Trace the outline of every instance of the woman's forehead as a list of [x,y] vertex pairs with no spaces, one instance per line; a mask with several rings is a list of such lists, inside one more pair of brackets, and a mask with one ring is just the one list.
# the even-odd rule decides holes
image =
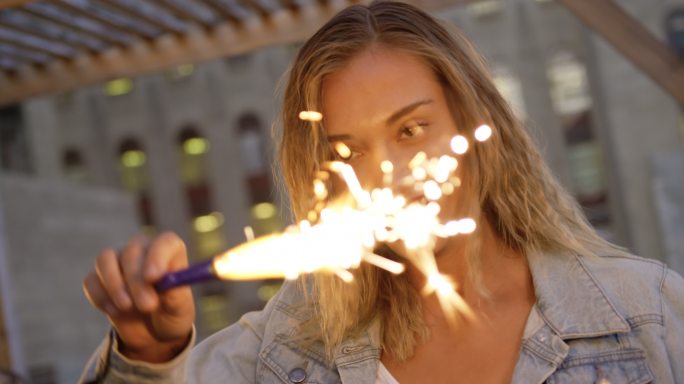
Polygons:
[[360,126],[376,124],[386,120],[396,111],[420,100],[432,100],[438,103],[443,97],[442,88],[430,67],[419,58],[403,51],[377,47],[366,50],[352,58],[347,64],[337,71],[325,77],[322,86],[322,110],[328,131],[337,131],[339,126]]

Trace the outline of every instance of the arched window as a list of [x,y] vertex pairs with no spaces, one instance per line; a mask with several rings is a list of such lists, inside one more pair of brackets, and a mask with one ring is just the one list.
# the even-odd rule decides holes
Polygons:
[[122,187],[126,190],[137,195],[138,201],[138,210],[140,219],[143,225],[143,230],[146,234],[151,235],[155,233],[153,216],[149,190],[149,172],[147,164],[147,155],[144,149],[137,139],[129,137],[124,139],[120,144],[118,150],[118,165]]
[[595,226],[608,237],[612,236],[610,228],[611,221],[608,200],[608,188],[606,183],[605,170],[601,147],[595,135],[591,111],[592,101],[586,69],[585,65],[571,52],[563,51],[553,56],[548,66],[547,71],[554,108],[561,121],[567,149],[568,158],[573,184],[574,194],[584,209],[590,221]]
[[2,169],[14,172],[30,174],[32,170],[31,158],[30,157],[27,131],[24,124],[22,112],[19,104],[8,106],[0,107],[0,161]]
[[80,151],[75,148],[68,148],[64,150],[62,157],[62,169],[65,176],[72,181],[81,182],[87,182],[89,178],[87,167]]
[[559,115],[564,116],[578,114],[590,109],[592,102],[588,84],[588,80],[585,67],[583,63],[577,59],[575,55],[565,50],[554,55],[549,64],[547,71],[551,89],[552,100],[556,111]]
[[492,72],[493,80],[496,87],[501,94],[511,107],[517,118],[522,121],[526,121],[526,109],[520,80],[506,65],[493,65]]
[[241,162],[244,171],[246,184],[251,203],[252,226],[256,235],[260,235],[280,230],[281,226],[277,207],[274,203],[272,197],[272,183],[268,152],[268,143],[265,136],[260,118],[254,112],[245,112],[238,119],[236,128],[240,145]]
[[180,170],[180,176],[188,199],[189,213],[197,256],[202,259],[211,257],[226,249],[227,244],[222,232],[224,218],[222,214],[216,211],[213,202],[212,193],[208,178],[207,156],[210,150],[210,143],[198,130],[194,125],[188,124],[179,131],[177,142]]
[[249,112],[243,114],[239,117],[237,126],[240,149],[241,161],[245,175],[250,197],[252,204],[257,204],[261,202],[269,202],[271,193],[271,184],[268,158],[266,155],[266,144],[260,120],[256,114]]

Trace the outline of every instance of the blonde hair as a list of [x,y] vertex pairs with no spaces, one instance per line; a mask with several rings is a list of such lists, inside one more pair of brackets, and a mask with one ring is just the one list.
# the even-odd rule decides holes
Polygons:
[[[279,150],[282,175],[291,197],[291,206],[297,219],[304,219],[314,203],[312,182],[322,163],[331,157],[323,126],[312,127],[297,117],[302,110],[321,110],[321,85],[324,77],[340,69],[353,57],[372,46],[380,46],[410,53],[423,60],[442,84],[452,107],[452,113],[461,134],[472,138],[474,129],[485,121],[495,127],[493,136],[486,145],[474,146],[464,159],[466,196],[474,196],[475,217],[484,216],[496,234],[506,245],[523,253],[540,252],[559,254],[592,254],[622,251],[599,237],[586,220],[575,200],[559,185],[545,164],[527,131],[514,115],[493,84],[484,61],[467,39],[456,30],[450,30],[422,11],[408,4],[384,1],[349,7],[337,14],[302,46],[291,69],[285,91],[281,120],[283,130]],[[354,271],[355,282],[348,284],[333,276],[319,273],[313,277],[312,300],[318,334],[330,357],[336,347],[346,338],[362,331],[376,318],[380,321],[382,349],[400,362],[409,358],[420,341],[429,335],[422,316],[419,295],[404,276],[395,277],[368,264]],[[478,236],[471,236],[466,249],[471,280],[477,284],[479,280]]]

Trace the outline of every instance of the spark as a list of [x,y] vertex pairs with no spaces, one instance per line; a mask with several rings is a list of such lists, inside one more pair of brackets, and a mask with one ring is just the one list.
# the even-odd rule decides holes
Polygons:
[[429,200],[439,200],[442,196],[442,192],[441,188],[437,182],[433,180],[430,180],[423,184],[425,185],[423,187],[425,197]]
[[255,234],[253,228],[250,226],[245,226],[244,228],[244,232],[246,240],[249,242],[249,241],[253,241],[255,238]]
[[462,155],[463,154],[468,150],[469,145],[467,140],[464,136],[458,135],[454,137],[453,137],[450,142],[452,151],[456,154]]
[[315,179],[314,182],[314,194],[317,200],[325,200],[328,194],[327,189],[323,181],[319,179]]
[[383,162],[382,160],[380,167],[383,174],[383,185],[388,186],[392,184],[393,178],[393,173],[394,167],[393,163],[388,160],[384,160]]
[[350,159],[352,155],[352,151],[351,150],[345,143],[341,142],[337,142],[334,144],[334,148],[337,154],[343,159]]
[[490,138],[492,134],[492,130],[489,125],[483,124],[476,129],[474,135],[477,141],[483,142]]
[[426,179],[427,175],[427,171],[423,168],[421,167],[417,167],[413,169],[412,170],[412,174],[413,178],[417,181],[421,181]]
[[320,112],[312,111],[301,111],[299,114],[299,118],[302,120],[312,122],[317,122],[321,121],[323,116]]

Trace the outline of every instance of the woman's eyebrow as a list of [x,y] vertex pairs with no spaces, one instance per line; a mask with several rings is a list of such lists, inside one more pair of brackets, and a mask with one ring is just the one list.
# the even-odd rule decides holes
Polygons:
[[350,140],[352,137],[352,135],[348,134],[340,134],[336,135],[327,135],[327,141],[330,142],[335,142],[339,141]]
[[[391,125],[404,116],[410,113],[419,107],[433,102],[433,99],[422,99],[409,104],[401,108],[393,113],[387,118],[385,123],[387,126]],[[327,141],[330,142],[349,140],[353,138],[353,136],[349,134],[340,134],[336,135],[327,135]]]
[[423,105],[428,104],[434,101],[431,99],[424,99],[412,103],[406,106],[401,108],[395,112],[386,119],[386,125],[390,125],[394,123],[399,119],[404,116],[408,114],[417,108]]

